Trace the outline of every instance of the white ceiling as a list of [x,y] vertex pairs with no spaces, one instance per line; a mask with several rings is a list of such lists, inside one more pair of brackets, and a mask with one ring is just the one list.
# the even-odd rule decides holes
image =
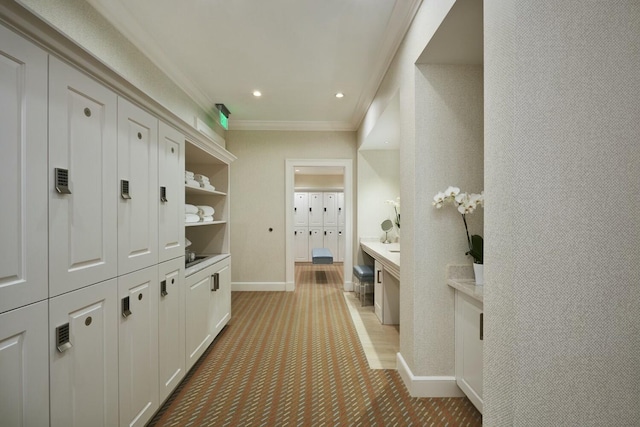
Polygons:
[[[229,129],[355,130],[359,125],[398,46],[407,30],[421,0],[219,0],[86,0],[92,5],[206,110],[213,111],[215,103],[223,103],[231,112]],[[255,90],[262,91],[262,97],[256,98],[251,94]],[[335,97],[338,91],[346,95],[341,100]]]

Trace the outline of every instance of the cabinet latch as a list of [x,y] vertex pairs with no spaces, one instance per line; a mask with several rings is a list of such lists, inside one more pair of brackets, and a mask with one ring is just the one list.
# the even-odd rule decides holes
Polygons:
[[70,187],[69,189],[69,184],[68,169],[56,168],[54,169],[55,187],[56,191],[61,194],[71,194]]
[[161,284],[161,295],[162,297],[166,297],[168,294],[167,289],[166,280],[162,280],[160,286]]
[[130,184],[128,180],[121,180],[121,195],[122,199],[128,200],[131,199],[130,190]]
[[126,318],[133,314],[132,313],[130,309],[130,297],[128,296],[122,299],[122,315],[125,319]]
[[169,202],[168,201],[166,193],[166,188],[165,186],[161,186],[160,189],[160,201],[163,203]]
[[71,348],[72,344],[70,341],[70,327],[69,322],[65,324],[57,327],[55,332],[56,334],[56,347],[59,352],[63,352]]

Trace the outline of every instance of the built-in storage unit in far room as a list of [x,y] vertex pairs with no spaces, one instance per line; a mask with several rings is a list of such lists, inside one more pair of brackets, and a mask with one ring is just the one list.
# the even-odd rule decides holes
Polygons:
[[312,258],[311,253],[313,248],[326,248],[330,250],[335,262],[343,262],[345,249],[344,232],[345,215],[344,202],[344,193],[336,191],[326,192],[307,192],[297,191],[294,195],[294,244],[295,262],[310,262]]
[[[198,358],[231,318],[230,262],[228,208],[229,166],[234,156],[88,56],[69,58],[64,53],[77,48],[61,38],[57,57],[0,24],[0,134],[3,146],[0,168],[3,172],[3,207],[0,211],[2,257],[0,261],[0,421],[1,425],[100,426],[145,426],[196,360],[188,351],[187,330],[192,324],[207,335],[198,348]],[[215,207],[215,221],[186,228],[192,249],[205,259],[200,266],[185,267],[185,190],[190,203]],[[216,190],[185,187],[185,164],[210,178]],[[205,293],[196,295],[191,274],[200,270],[207,278]],[[203,303],[202,317],[196,309]],[[90,76],[84,69],[97,71]]]

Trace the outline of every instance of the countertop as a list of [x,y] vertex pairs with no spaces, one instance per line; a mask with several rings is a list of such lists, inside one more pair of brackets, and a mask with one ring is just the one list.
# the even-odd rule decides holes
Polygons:
[[360,244],[363,251],[379,261],[388,272],[397,279],[400,280],[400,243],[383,243],[376,239],[361,239]]
[[[210,254],[208,258],[190,267],[185,269],[185,278],[193,274],[226,258],[230,257],[230,254]],[[207,255],[206,253],[201,255]]]
[[475,284],[473,272],[473,267],[470,265],[447,265],[446,272],[446,284],[451,287],[475,299],[480,302],[483,302],[483,286]]

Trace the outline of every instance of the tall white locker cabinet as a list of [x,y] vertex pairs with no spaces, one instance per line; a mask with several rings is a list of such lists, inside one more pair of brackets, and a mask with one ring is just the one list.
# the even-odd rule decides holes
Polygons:
[[337,261],[338,247],[338,235],[336,227],[325,227],[323,233],[323,243],[324,247],[330,250],[332,254],[335,261]]
[[324,244],[324,235],[322,227],[317,227],[311,228],[310,226],[309,231],[309,241],[308,260],[312,260],[312,248],[321,248],[325,247]]
[[308,208],[309,211],[308,216],[308,223],[309,227],[322,227],[324,220],[324,213],[323,204],[324,202],[323,193],[309,193],[308,196],[309,203]]
[[118,337],[117,280],[112,279],[49,299],[49,318],[50,336],[49,347],[50,369],[50,402],[52,427],[83,426],[118,426]]
[[337,194],[334,192],[324,192],[323,195],[323,227],[335,227],[338,225],[337,221],[338,215]]
[[158,260],[158,211],[159,199],[158,178],[158,119],[123,98],[118,98],[118,231],[118,274],[121,275],[156,264]]
[[116,126],[117,98],[115,94],[80,72],[50,56],[49,67],[49,270],[50,279],[49,288],[50,296],[54,296],[117,276],[117,215],[115,199],[116,191],[117,151]]
[[294,241],[295,255],[294,253],[295,262],[309,262],[309,255],[310,251],[309,246],[309,232],[307,227],[298,227],[294,229]]
[[159,263],[184,255],[184,202],[185,188],[183,184],[184,178],[185,156],[185,138],[181,133],[163,122],[159,122],[158,131],[159,136],[158,151],[158,172],[159,194],[158,229],[159,249]]
[[345,206],[344,193],[342,192],[338,192],[336,198],[337,196],[337,226],[340,227],[344,228],[345,224]]
[[47,133],[46,125],[47,115],[46,101],[47,95],[47,57],[46,53],[0,25],[0,137],[2,148],[0,159],[0,169],[2,178],[0,220],[0,313],[47,298],[48,294],[47,279]]
[[0,424],[8,426],[44,426],[49,425],[49,398],[48,377],[49,371],[47,327],[48,323],[48,310],[46,301],[41,301],[0,315]]
[[309,224],[309,200],[308,193],[304,192],[296,192],[294,195],[294,227],[307,227]]

